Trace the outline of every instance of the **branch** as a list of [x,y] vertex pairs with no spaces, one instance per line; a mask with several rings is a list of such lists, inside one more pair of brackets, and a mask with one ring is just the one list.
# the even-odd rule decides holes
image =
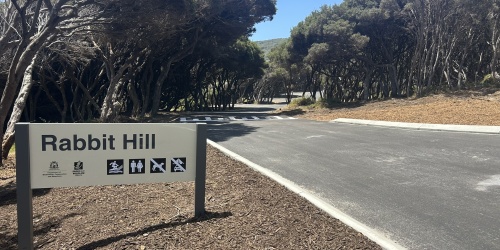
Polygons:
[[52,9],[53,11],[53,6],[50,0],[44,0],[45,5],[51,13]]
[[28,32],[28,36],[32,36],[34,34],[36,27],[36,22],[37,22],[40,15],[40,11],[42,3],[42,1],[40,0],[36,2],[38,3],[37,4],[34,13],[32,21],[33,22],[31,26],[29,31]]

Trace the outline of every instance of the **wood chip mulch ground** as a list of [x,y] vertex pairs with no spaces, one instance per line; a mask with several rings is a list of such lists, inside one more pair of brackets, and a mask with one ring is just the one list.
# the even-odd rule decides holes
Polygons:
[[[207,147],[207,165],[206,216],[194,218],[194,183],[145,184],[122,186],[104,186],[35,190],[33,195],[34,233],[36,249],[214,249],[381,249],[374,242],[323,212],[302,198],[246,166],[227,157],[212,147]],[[5,171],[0,183],[0,249],[17,249],[17,222],[14,178],[5,176]]]

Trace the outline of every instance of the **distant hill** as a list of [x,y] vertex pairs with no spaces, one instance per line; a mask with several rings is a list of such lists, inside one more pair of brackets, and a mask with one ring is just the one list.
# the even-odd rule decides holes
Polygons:
[[276,39],[267,40],[259,41],[255,41],[257,44],[265,54],[266,55],[268,54],[270,50],[278,45],[283,42],[287,40],[287,38],[278,38]]

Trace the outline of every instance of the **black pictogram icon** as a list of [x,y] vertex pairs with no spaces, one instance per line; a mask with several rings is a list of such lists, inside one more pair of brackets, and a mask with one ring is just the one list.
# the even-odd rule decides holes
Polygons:
[[172,158],[171,161],[171,172],[186,172],[186,159],[185,157],[183,158]]
[[165,167],[166,163],[166,158],[152,158],[150,161],[150,173],[166,173]]
[[123,159],[118,159],[114,160],[107,160],[107,174],[110,175],[120,175],[124,173],[123,164]]
[[144,162],[145,164],[145,159],[130,159],[129,162],[129,174],[143,174],[145,173],[145,169]]

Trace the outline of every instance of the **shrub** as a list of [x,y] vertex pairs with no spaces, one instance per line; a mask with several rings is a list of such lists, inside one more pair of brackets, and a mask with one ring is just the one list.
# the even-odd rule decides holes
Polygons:
[[485,75],[482,81],[480,82],[482,86],[486,87],[497,86],[497,85],[499,82],[500,81],[491,75],[493,74],[487,74],[489,75]]
[[335,106],[335,105],[340,103],[340,101],[336,99],[332,99],[320,98],[314,105],[314,107],[319,108],[331,108]]
[[292,100],[290,104],[292,106],[308,106],[314,104],[315,102],[312,98],[308,98],[300,97],[302,98],[297,98]]

